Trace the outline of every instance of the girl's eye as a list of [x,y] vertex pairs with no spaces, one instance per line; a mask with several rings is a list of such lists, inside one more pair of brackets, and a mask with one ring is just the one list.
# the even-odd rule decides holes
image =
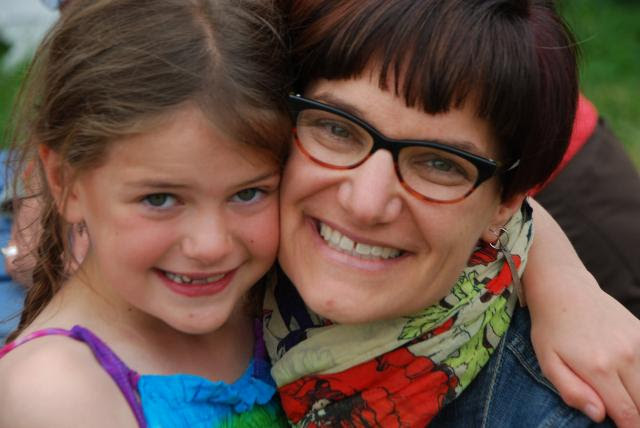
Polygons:
[[164,209],[172,207],[176,202],[176,198],[170,194],[164,193],[159,193],[155,194],[148,195],[143,198],[143,203],[153,208],[157,208]]
[[260,199],[264,196],[265,192],[263,190],[256,188],[247,188],[249,189],[244,189],[236,193],[232,197],[232,201],[237,202],[241,202],[243,203],[255,201]]

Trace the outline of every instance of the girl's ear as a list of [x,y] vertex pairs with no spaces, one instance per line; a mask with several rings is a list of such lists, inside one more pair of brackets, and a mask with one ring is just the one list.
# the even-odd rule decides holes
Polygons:
[[38,149],[38,153],[44,169],[46,181],[56,205],[57,209],[67,222],[71,224],[82,222],[83,217],[77,194],[77,186],[70,182],[70,168],[63,160],[59,153],[46,146],[41,144]]
[[504,226],[509,220],[520,208],[526,196],[526,193],[521,193],[513,196],[506,200],[503,200],[497,208],[493,218],[489,225],[485,229],[481,237],[482,240],[488,243],[496,242],[500,234],[500,228]]

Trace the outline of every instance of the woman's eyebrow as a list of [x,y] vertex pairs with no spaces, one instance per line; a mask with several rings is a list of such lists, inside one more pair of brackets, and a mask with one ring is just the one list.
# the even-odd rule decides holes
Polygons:
[[361,110],[356,106],[351,103],[336,96],[330,93],[326,92],[322,92],[311,96],[311,100],[312,99],[319,101],[344,111],[360,118],[366,121],[366,116],[365,112]]
[[[360,118],[366,122],[366,114],[356,106],[328,92],[320,92],[322,93],[312,95],[311,98],[315,100],[323,102]],[[478,145],[469,140],[456,140],[431,138],[413,139],[394,139],[385,135],[387,138],[398,141],[429,141],[445,145],[483,157],[491,157],[481,151],[480,152]]]

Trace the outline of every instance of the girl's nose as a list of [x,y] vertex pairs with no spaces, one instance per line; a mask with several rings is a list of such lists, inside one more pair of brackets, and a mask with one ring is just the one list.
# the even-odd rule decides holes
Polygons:
[[223,216],[208,215],[204,215],[197,219],[192,219],[187,226],[188,229],[182,241],[182,252],[189,258],[198,261],[200,264],[207,265],[213,264],[223,259],[232,251],[233,243],[233,238],[232,234],[226,225]]
[[338,200],[341,205],[351,216],[353,220],[368,226],[395,221],[402,209],[402,199],[399,192],[401,187],[396,175],[394,164],[391,154],[385,150],[378,150],[369,157],[363,164],[347,173],[338,190]]

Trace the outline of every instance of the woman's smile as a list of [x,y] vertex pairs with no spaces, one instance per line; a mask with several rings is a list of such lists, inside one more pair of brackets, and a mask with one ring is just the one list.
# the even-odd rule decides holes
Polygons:
[[353,270],[355,274],[366,275],[372,273],[379,274],[396,266],[410,254],[392,246],[382,244],[380,239],[371,239],[365,238],[363,233],[354,233],[345,228],[332,223],[324,222],[307,216],[307,231],[311,235],[310,239],[313,251],[317,257],[325,259],[325,263],[332,264],[331,272],[337,269]]

